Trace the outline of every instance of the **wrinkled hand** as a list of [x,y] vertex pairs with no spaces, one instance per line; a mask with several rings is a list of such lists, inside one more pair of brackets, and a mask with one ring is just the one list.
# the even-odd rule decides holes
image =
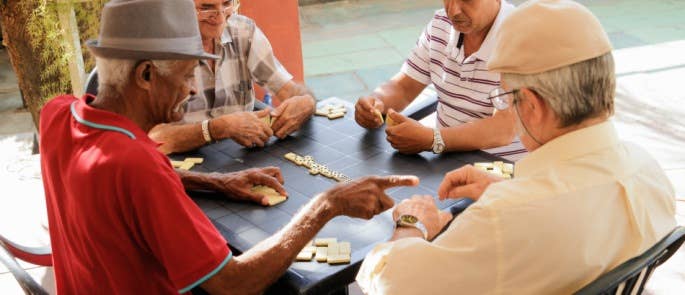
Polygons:
[[384,103],[379,99],[373,96],[360,97],[355,105],[355,119],[358,124],[364,128],[371,129],[380,127],[383,123],[379,117],[377,112],[383,112],[385,108]]
[[335,215],[344,215],[358,218],[369,219],[378,214],[390,208],[394,205],[394,201],[385,192],[386,189],[398,186],[417,186],[420,180],[414,176],[404,176],[394,175],[392,176],[368,176],[346,183],[338,185],[320,195],[334,210]]
[[415,195],[409,199],[405,199],[396,206],[393,212],[393,219],[396,220],[402,215],[411,215],[417,217],[422,224],[426,227],[428,234],[428,240],[432,240],[447,224],[453,217],[451,213],[446,211],[440,211],[437,207],[433,198],[429,195]]
[[287,193],[282,185],[284,181],[279,168],[275,167],[267,167],[263,168],[253,168],[235,172],[222,174],[216,173],[215,176],[218,181],[218,191],[223,193],[238,200],[249,201],[264,205],[268,205],[268,198],[262,194],[252,192],[251,189],[257,185],[262,185],[270,187],[274,189],[282,195],[287,196]]
[[230,138],[239,144],[248,147],[252,147],[256,146],[263,147],[273,133],[271,128],[261,119],[269,114],[270,110],[267,109],[255,112],[239,112],[226,115],[216,118],[209,123],[212,130],[212,136],[218,139]]
[[468,197],[474,200],[478,200],[487,187],[492,183],[504,180],[501,178],[476,168],[471,165],[466,165],[447,173],[439,187],[438,194],[440,199]]
[[389,110],[387,114],[393,121],[395,125],[386,127],[386,138],[391,144],[393,148],[397,149],[400,153],[407,154],[414,154],[422,152],[422,151],[431,150],[433,141],[433,130],[422,125],[417,121],[406,117],[398,113],[393,110]]
[[286,100],[274,110],[271,112],[272,120],[271,128],[275,136],[282,139],[291,133],[297,131],[301,126],[305,122],[311,117],[315,109],[315,103],[313,97],[309,95],[305,95],[301,96],[295,96]]

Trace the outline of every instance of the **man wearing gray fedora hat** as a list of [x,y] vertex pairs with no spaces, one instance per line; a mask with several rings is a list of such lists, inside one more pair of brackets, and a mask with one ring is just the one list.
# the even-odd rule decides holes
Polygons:
[[[299,129],[301,125],[309,119],[315,110],[315,100],[312,93],[303,85],[293,81],[293,76],[283,67],[275,56],[268,40],[252,19],[235,13],[239,4],[237,0],[194,0],[204,51],[221,56],[218,60],[201,61],[195,72],[198,92],[192,96],[186,105],[186,113],[183,121],[175,124],[163,124],[151,129],[150,136],[163,144],[159,148],[163,153],[182,152],[195,149],[215,140],[231,139],[244,146],[251,147],[264,145],[272,135],[282,138]],[[255,97],[253,83],[257,83],[273,94],[274,98],[282,103],[273,110],[265,110],[253,112]],[[271,116],[270,125],[261,119],[266,116]]]
[[418,178],[407,176],[368,177],[336,186],[316,196],[280,231],[239,256],[233,256],[224,238],[185,192],[185,188],[219,189],[233,180],[240,188],[260,184],[274,187],[283,193],[281,176],[277,169],[250,170],[229,175],[193,174],[177,175],[167,158],[157,150],[157,144],[146,135],[155,125],[181,120],[184,114],[183,105],[195,91],[194,72],[199,60],[218,57],[204,52],[192,0],[111,0],[103,9],[99,40],[87,42],[95,57],[100,76],[97,96],[87,95],[80,99],[70,95],[55,97],[41,111],[40,130],[41,167],[45,190],[56,287],[59,294],[97,293],[126,294],[155,294],[186,293],[198,286],[213,294],[250,294],[262,291],[284,273],[297,254],[329,220],[339,215],[368,219],[392,206],[394,202],[383,191],[389,187],[418,184]]

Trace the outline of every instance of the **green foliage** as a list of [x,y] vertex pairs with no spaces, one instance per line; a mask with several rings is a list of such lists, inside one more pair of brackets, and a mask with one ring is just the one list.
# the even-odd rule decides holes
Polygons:
[[74,1],[70,2],[62,0],[58,3],[52,0],[20,0],[17,8],[26,11],[30,11],[30,16],[26,24],[26,30],[29,36],[32,52],[39,56],[42,66],[38,67],[41,71],[41,84],[37,85],[39,92],[43,98],[43,102],[59,94],[71,92],[71,82],[69,72],[69,62],[73,57],[70,44],[63,38],[64,30],[60,24],[58,9],[63,8],[67,5],[73,5],[75,11],[86,71],[93,69],[94,61],[85,47],[85,40],[97,38],[99,27],[101,10],[106,0],[94,0],[86,2]]
[[86,72],[90,72],[94,66],[94,59],[86,47],[85,42],[91,39],[96,39],[99,33],[101,12],[104,5],[109,0],[90,0],[92,1],[79,3],[75,8],[76,17],[80,34],[80,38],[85,66]]

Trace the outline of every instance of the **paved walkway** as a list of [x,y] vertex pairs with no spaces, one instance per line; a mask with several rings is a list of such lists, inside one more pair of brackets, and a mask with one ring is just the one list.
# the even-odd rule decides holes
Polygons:
[[[614,120],[622,137],[635,142],[650,150],[667,172],[676,189],[678,198],[678,217],[680,224],[685,224],[685,126],[682,119],[685,115],[685,93],[680,86],[685,76],[685,26],[680,12],[685,11],[685,1],[677,0],[646,1],[640,0],[582,0],[600,19],[614,44],[618,75],[617,106]],[[306,82],[320,98],[336,96],[353,102],[396,73],[408,52],[412,49],[419,34],[436,9],[441,8],[442,2],[437,0],[365,0],[361,1],[342,1],[300,7]],[[30,155],[33,127],[30,116],[22,107],[16,84],[4,50],[0,51],[0,185],[5,193],[0,196],[0,232],[9,233],[28,244],[44,244],[47,240],[41,229],[46,224],[43,198],[36,157]],[[685,250],[675,255],[650,281],[648,294],[681,294],[685,287]],[[0,294],[22,294],[21,290],[4,268],[0,266]],[[37,278],[51,289],[51,273],[44,268],[24,265]],[[351,293],[358,294],[359,290],[353,285]]]

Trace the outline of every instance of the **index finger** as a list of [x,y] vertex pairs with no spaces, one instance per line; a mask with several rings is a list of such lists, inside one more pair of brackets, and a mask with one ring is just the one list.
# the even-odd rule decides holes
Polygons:
[[285,115],[290,107],[287,105],[283,107],[278,115],[272,118],[272,120],[271,129],[275,131],[279,131],[283,126],[286,123],[284,119],[282,119],[283,115]]
[[279,181],[275,178],[269,175],[265,174],[258,174],[254,176],[253,180],[253,184],[259,185],[263,185],[271,188],[275,190],[279,193],[284,196],[286,196],[289,194],[287,192]]
[[446,174],[438,189],[438,195],[441,200],[443,200],[447,198],[451,190],[459,185],[463,184],[465,177],[464,168],[463,167],[454,170]]
[[[363,97],[358,100],[358,103],[362,109],[362,110],[367,111],[372,111],[374,108],[370,101],[370,97]],[[374,100],[375,102],[375,99]]]
[[261,168],[262,172],[263,172],[271,176],[276,178],[280,183],[284,183],[284,180],[282,176],[280,168],[271,166],[269,167],[267,167]]
[[387,176],[377,177],[373,178],[374,182],[383,190],[393,187],[402,186],[417,186],[419,183],[419,179],[417,176],[409,175],[393,175]]

